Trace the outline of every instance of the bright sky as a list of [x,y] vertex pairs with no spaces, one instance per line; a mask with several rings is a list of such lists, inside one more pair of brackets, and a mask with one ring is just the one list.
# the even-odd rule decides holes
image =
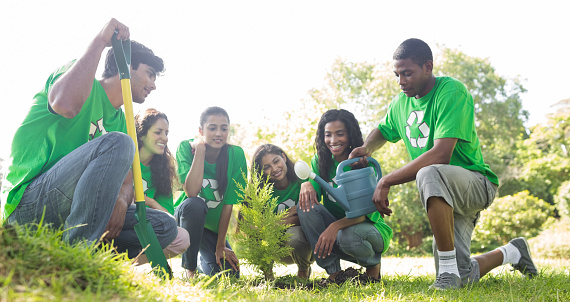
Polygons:
[[489,58],[498,73],[506,77],[523,76],[528,93],[523,96],[523,107],[531,113],[528,127],[543,122],[545,114],[552,110],[549,106],[570,96],[564,88],[568,86],[570,69],[567,7],[559,0],[525,1],[337,1],[109,1],[39,1],[19,0],[2,3],[0,13],[0,34],[2,38],[2,71],[0,75],[0,100],[2,116],[0,120],[0,158],[7,159],[13,134],[29,109],[33,95],[40,90],[51,72],[71,59],[80,57],[92,39],[112,16],[130,27],[131,38],[150,47],[165,60],[167,71],[157,82],[157,88],[142,106],[135,106],[135,111],[148,107],[154,107],[166,113],[170,120],[170,146],[173,151],[182,139],[193,137],[197,133],[199,113],[209,105],[223,106],[229,113],[232,122],[256,121],[264,115],[276,119],[281,118],[281,112],[307,96],[308,89],[322,87],[327,72],[336,58],[379,63],[389,61],[395,48],[404,40],[411,37],[424,39],[434,50],[437,44],[459,49],[471,56]]

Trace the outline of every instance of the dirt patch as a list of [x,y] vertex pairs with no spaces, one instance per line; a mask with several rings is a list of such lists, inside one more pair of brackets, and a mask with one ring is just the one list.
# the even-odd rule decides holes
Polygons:
[[348,268],[340,271],[336,276],[334,282],[335,283],[339,285],[343,284],[345,282],[349,281],[361,283],[365,283],[378,282],[381,280],[379,279],[372,278],[363,273],[362,272],[362,268],[358,270],[351,267]]
[[313,280],[304,279],[289,275],[277,278],[274,282],[274,287],[281,289],[300,289],[311,290],[317,288],[323,288],[335,284],[339,286],[347,282],[352,282],[362,284],[378,282],[381,281],[368,276],[364,273],[362,273],[362,269],[358,270],[351,267],[340,271],[336,276],[334,282],[326,278],[322,278],[320,281],[315,279]]
[[281,289],[298,289],[311,290],[317,287],[316,281],[309,279],[305,279],[290,275],[279,277],[275,279],[273,287]]

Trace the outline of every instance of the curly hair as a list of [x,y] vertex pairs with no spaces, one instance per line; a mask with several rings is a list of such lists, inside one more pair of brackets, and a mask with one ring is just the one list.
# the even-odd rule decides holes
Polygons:
[[[141,63],[149,66],[153,68],[157,75],[164,73],[165,69],[164,63],[162,59],[154,54],[152,50],[142,44],[137,42],[133,40],[131,43],[131,67],[136,71]],[[105,66],[104,71],[102,75],[103,78],[109,78],[114,76],[118,74],[118,67],[115,58],[114,53],[112,48],[110,48],[107,53],[105,61]]]
[[[218,182],[218,189],[220,196],[224,196],[228,183],[228,177],[229,153],[229,148],[231,145],[226,143],[220,150],[220,154],[216,162],[216,179]],[[200,118],[200,127],[203,128],[209,116],[218,115],[226,117],[229,125],[230,119],[228,114],[226,110],[220,107],[214,106],[207,108],[201,113]]]
[[433,57],[432,52],[428,44],[423,41],[419,39],[414,38],[410,38],[401,43],[394,53],[393,56],[393,60],[402,60],[410,58],[412,62],[422,67],[426,62],[431,61],[433,62]]
[[362,134],[358,122],[352,113],[343,109],[330,109],[323,114],[318,124],[317,134],[315,140],[315,148],[317,152],[319,175],[325,181],[330,181],[329,177],[330,172],[334,165],[334,161],[330,150],[325,143],[325,125],[330,122],[339,121],[343,123],[347,130],[347,134],[349,141],[349,145],[348,152],[350,153],[354,148],[362,146],[364,142]]
[[[294,171],[294,164],[293,162],[280,147],[272,144],[263,144],[256,149],[253,156],[252,165],[250,169],[251,173],[256,173],[261,176],[264,181],[262,184],[266,181],[268,176],[263,173],[262,160],[263,157],[268,154],[273,154],[281,156],[284,155],[285,157],[285,162],[287,169],[286,177],[290,184],[298,180],[298,178]],[[271,179],[268,180],[271,182]]]
[[[160,155],[154,155],[150,163],[150,167],[153,185],[156,187],[156,195],[161,195],[170,196],[172,193],[173,187],[176,183],[176,177],[175,160],[166,144],[164,153]],[[165,119],[168,124],[168,118],[164,113],[152,108],[147,108],[142,114],[138,113],[135,117],[135,124],[137,135],[137,141],[139,149],[143,146],[142,137],[146,136],[150,128],[160,119]]]

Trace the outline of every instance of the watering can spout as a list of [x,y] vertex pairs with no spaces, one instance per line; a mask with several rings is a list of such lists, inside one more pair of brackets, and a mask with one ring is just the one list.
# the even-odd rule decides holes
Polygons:
[[301,179],[305,179],[309,178],[314,180],[326,191],[332,196],[345,211],[349,209],[348,202],[344,188],[341,185],[335,188],[311,171],[309,167],[306,163],[302,161],[298,161],[294,167],[296,175]]
[[376,208],[372,201],[373,194],[377,184],[381,176],[381,170],[377,161],[368,156],[368,160],[377,169],[375,170],[371,167],[348,171],[344,171],[345,167],[359,160],[359,158],[355,158],[343,161],[337,166],[336,177],[337,188],[335,188],[311,171],[308,165],[304,162],[300,161],[295,164],[295,173],[301,179],[305,179],[310,178],[314,180],[326,191],[330,194],[341,207],[345,210],[347,218],[356,218],[376,211]]

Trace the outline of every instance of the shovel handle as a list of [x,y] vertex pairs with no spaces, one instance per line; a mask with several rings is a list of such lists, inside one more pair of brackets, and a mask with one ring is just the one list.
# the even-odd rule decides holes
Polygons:
[[133,177],[135,192],[135,202],[144,202],[144,192],[142,180],[142,173],[140,165],[140,160],[133,110],[130,76],[131,48],[130,40],[121,41],[116,38],[118,33],[116,30],[112,38],[112,44],[113,50],[119,71],[120,75],[122,92],[124,104],[127,130],[128,135],[132,138],[135,146],[135,154],[132,165]]

